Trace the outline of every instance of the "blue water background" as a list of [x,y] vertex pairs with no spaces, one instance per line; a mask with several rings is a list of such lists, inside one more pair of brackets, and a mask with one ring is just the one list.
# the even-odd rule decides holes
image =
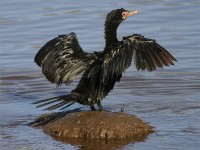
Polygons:
[[[174,66],[157,70],[153,72],[143,71],[136,71],[133,64],[123,75],[121,82],[117,83],[113,91],[104,99],[102,103],[105,108],[114,111],[120,111],[121,105],[128,105],[124,112],[137,115],[145,121],[154,126],[157,132],[151,135],[143,142],[135,143],[131,143],[120,148],[126,150],[148,150],[161,149],[186,150],[190,149],[195,150],[199,149],[200,145],[199,138],[200,140],[200,2],[197,0],[105,0],[78,0],[74,1],[70,0],[15,0],[5,1],[1,0],[0,5],[0,106],[0,147],[2,150],[47,149],[65,149],[74,150],[79,149],[79,146],[67,144],[54,140],[39,129],[35,129],[24,125],[23,124],[31,121],[40,114],[49,113],[40,109],[36,109],[32,102],[45,98],[63,94],[71,91],[77,83],[77,80],[69,86],[63,86],[59,88],[48,82],[42,74],[40,69],[34,62],[34,57],[38,50],[42,46],[49,40],[60,34],[66,34],[73,31],[77,34],[80,44],[84,50],[89,52],[95,50],[103,50],[104,46],[104,25],[106,13],[114,9],[123,7],[128,10],[139,9],[141,13],[130,18],[121,24],[118,30],[118,38],[132,34],[137,33],[144,35],[149,38],[154,38],[160,44],[167,49],[175,56],[178,61]],[[82,106],[78,104],[67,109],[74,109]],[[83,109],[90,109],[84,106]]]

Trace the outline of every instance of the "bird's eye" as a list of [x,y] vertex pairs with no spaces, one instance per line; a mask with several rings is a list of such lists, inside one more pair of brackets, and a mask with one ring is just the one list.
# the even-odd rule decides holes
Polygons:
[[126,19],[127,17],[127,12],[122,12],[122,19]]
[[126,14],[126,12],[122,12],[122,16],[125,16]]

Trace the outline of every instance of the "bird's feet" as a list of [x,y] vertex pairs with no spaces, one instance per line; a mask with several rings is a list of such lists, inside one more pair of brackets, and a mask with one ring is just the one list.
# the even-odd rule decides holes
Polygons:
[[90,107],[92,111],[96,111],[96,107],[95,109],[94,105],[90,105]]
[[97,105],[99,109],[99,111],[103,111],[103,108],[101,104],[101,101],[99,101],[98,100]]
[[[102,108],[101,102],[97,102],[97,105],[99,109],[98,110],[99,111],[104,111],[103,106]],[[94,107],[94,104],[91,104],[90,107],[92,111],[97,111],[97,109]]]

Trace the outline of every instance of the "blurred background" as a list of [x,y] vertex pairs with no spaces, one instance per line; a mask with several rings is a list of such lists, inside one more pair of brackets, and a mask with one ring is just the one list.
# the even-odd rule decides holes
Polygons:
[[[118,30],[118,40],[122,39],[122,37],[135,33],[141,34],[148,38],[152,38],[156,39],[158,43],[167,49],[178,61],[175,66],[167,67],[152,72],[144,71],[136,71],[134,64],[124,73],[121,82],[116,84],[114,89],[102,102],[103,107],[112,111],[119,111],[123,105],[129,105],[125,109],[125,113],[134,114],[138,116],[155,127],[156,133],[150,135],[145,141],[137,143],[131,143],[117,147],[111,146],[110,149],[137,150],[171,149],[178,150],[192,149],[197,150],[200,145],[199,139],[200,135],[200,70],[200,4],[199,0],[105,0],[78,0],[74,1],[70,0],[16,0],[4,1],[0,0],[0,5],[0,149],[5,150],[35,150],[66,149],[70,150],[85,149],[80,145],[72,145],[58,141],[53,140],[50,136],[44,134],[42,130],[29,127],[24,125],[40,115],[49,112],[38,109],[31,103],[38,100],[59,95],[68,93],[74,88],[78,81],[78,79],[73,82],[70,86],[63,85],[60,87],[50,83],[42,74],[41,69],[34,62],[34,57],[37,52],[46,42],[60,34],[66,34],[70,32],[75,32],[83,49],[88,52],[97,51],[102,51],[104,48],[104,25],[106,14],[112,10],[118,8],[124,8],[128,10],[132,10],[139,9],[141,13],[129,18],[121,24]],[[77,104],[65,109],[68,110],[79,108],[86,110],[90,108]],[[93,149],[92,144],[86,149]]]

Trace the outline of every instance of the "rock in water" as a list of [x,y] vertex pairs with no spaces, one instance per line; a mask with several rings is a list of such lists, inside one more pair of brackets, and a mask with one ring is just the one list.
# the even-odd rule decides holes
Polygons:
[[46,119],[46,124],[42,125],[44,132],[50,135],[55,138],[66,142],[77,139],[86,139],[84,140],[90,139],[94,140],[95,139],[105,140],[122,139],[130,139],[133,141],[140,141],[146,139],[147,135],[153,132],[153,127],[144,122],[136,116],[120,112],[115,112],[101,111],[103,112],[95,111],[82,111],[76,112],[67,113],[64,115],[59,114],[55,114],[43,117],[43,121],[39,118],[39,122],[43,122]]
[[144,141],[148,134],[153,133],[153,127],[144,122],[136,116],[128,114],[122,112],[94,111],[83,111],[76,109],[68,112],[67,111],[59,112],[40,116],[34,121],[29,124],[30,126],[42,128],[44,132],[52,136],[54,139],[62,141],[68,144],[74,145],[80,147],[80,149],[89,149],[102,150],[117,149],[121,149],[128,144],[141,141]]

